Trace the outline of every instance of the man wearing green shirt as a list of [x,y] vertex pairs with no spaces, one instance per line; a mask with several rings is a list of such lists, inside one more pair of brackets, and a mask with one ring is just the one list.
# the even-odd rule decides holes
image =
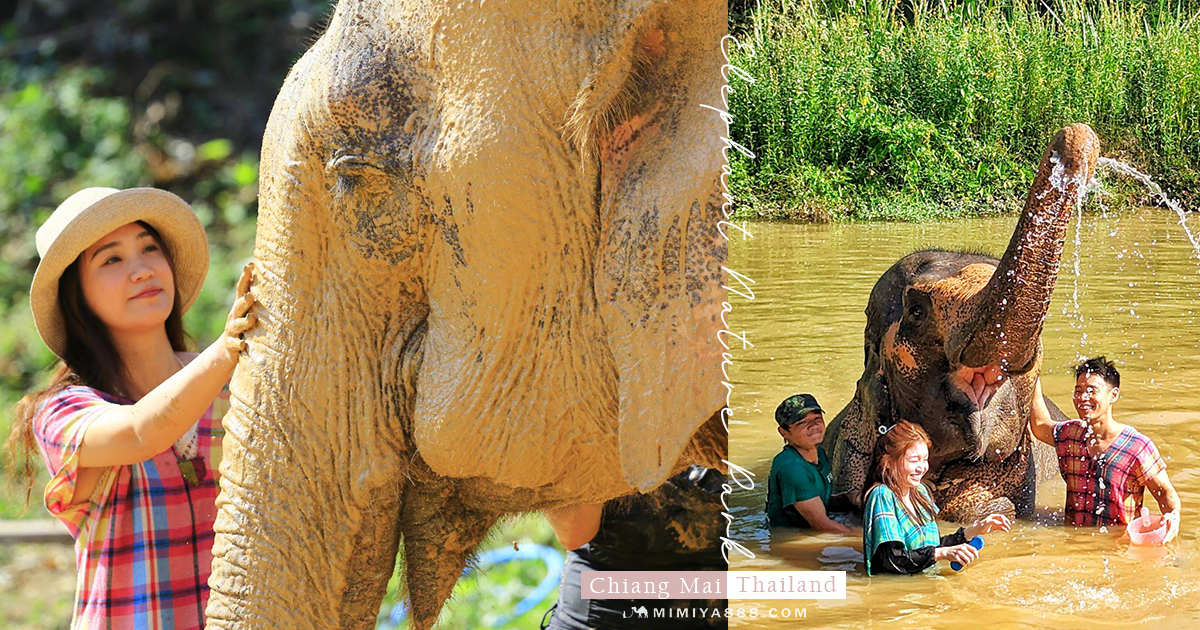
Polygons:
[[854,530],[829,518],[826,511],[832,488],[832,474],[828,456],[820,445],[826,431],[823,411],[814,396],[807,394],[795,394],[782,401],[774,413],[779,432],[785,442],[782,450],[773,460],[768,479],[766,510],[771,525],[789,525],[829,533],[854,534]]

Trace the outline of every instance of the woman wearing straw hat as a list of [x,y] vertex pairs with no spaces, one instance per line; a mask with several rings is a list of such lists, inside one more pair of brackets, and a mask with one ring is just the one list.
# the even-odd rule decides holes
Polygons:
[[181,317],[196,299],[208,267],[207,240],[191,207],[170,192],[147,188],[128,189],[87,188],[66,199],[35,234],[40,261],[29,293],[38,334],[61,360],[48,388],[25,397],[17,406],[9,446],[26,454],[25,477],[32,486],[31,453],[37,446],[52,476],[43,496],[48,510],[65,524],[76,539],[77,585],[72,628],[153,628],[177,630],[203,627],[215,514],[217,468],[223,431],[219,420],[228,406],[227,384],[245,342],[238,337],[255,323],[249,289],[252,265],[248,263],[238,283],[238,295],[221,337],[198,355],[187,352]]

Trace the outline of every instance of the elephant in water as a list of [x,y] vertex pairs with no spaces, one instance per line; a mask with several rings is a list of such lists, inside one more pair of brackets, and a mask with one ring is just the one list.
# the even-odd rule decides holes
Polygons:
[[232,381],[208,614],[209,628],[372,628],[401,543],[414,628],[431,627],[475,546],[501,515],[609,499],[654,488],[691,462],[726,470],[720,339],[726,242],[720,232],[723,119],[710,109],[723,101],[721,40],[727,31],[727,4],[713,0],[576,2],[341,0],[323,34],[292,69],[276,101],[263,141],[256,248],[258,325]]
[[[1001,260],[973,253],[932,250],[914,252],[898,261],[882,275],[872,290],[866,310],[865,366],[852,401],[839,413],[826,434],[825,444],[832,456],[834,495],[844,495],[857,506],[879,430],[904,419],[920,424],[931,436],[929,479],[945,520],[968,522],[994,512],[1025,516],[1031,511],[1037,484],[1057,471],[1052,448],[1032,440],[1026,427],[1042,358],[1041,332],[1058,272],[1067,227],[1093,176],[1100,144],[1089,126],[1075,123],[1060,130],[1047,148],[1009,245]],[[1047,399],[1052,414],[1060,421],[1067,418]]]

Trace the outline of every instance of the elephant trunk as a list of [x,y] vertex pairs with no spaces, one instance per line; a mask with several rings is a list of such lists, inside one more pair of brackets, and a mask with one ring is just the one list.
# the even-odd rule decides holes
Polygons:
[[[239,630],[357,628],[373,626],[396,560],[407,458],[412,449],[404,434],[412,366],[417,359],[422,325],[428,312],[412,283],[400,281],[392,263],[365,257],[358,249],[339,246],[345,228],[333,221],[344,215],[321,211],[326,174],[321,137],[307,132],[318,124],[312,104],[303,97],[329,42],[324,38],[295,67],[277,102],[265,132],[255,252],[258,323],[230,383],[231,407],[223,420],[225,433],[206,628]],[[367,210],[344,201],[337,209],[350,217]],[[354,282],[344,280],[344,269],[355,269]]]
[[965,339],[959,358],[960,365],[975,369],[997,364],[1005,373],[1018,374],[1031,370],[1039,354],[1038,342],[1057,276],[1069,220],[1077,206],[1081,204],[1095,169],[1100,147],[1099,139],[1087,124],[1078,123],[1062,128],[1047,147],[1018,223],[1005,253],[988,284],[976,300],[974,326]]
[[[425,310],[417,305],[398,309],[388,321],[357,309],[359,303],[313,297],[334,294],[330,274],[307,275],[286,260],[284,240],[270,230],[278,205],[271,202],[262,211],[255,257],[262,275],[256,311],[260,319],[231,381],[232,405],[224,420],[225,435],[207,618],[209,630],[307,629],[368,627],[373,624],[393,569],[399,538],[408,457],[413,451],[404,434],[410,377],[419,349]],[[383,361],[361,351],[377,343]],[[382,341],[365,337],[378,330]]]

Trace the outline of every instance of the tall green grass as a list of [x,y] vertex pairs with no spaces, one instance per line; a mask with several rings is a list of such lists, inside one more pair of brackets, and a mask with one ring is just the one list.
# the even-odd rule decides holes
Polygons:
[[1018,209],[1048,140],[1059,127],[1074,121],[1088,122],[1102,138],[1103,154],[1129,160],[1166,183],[1166,188],[1194,207],[1200,182],[1200,3],[1062,0],[1040,5],[1029,0],[912,2],[784,0],[762,3],[739,29],[750,50],[736,53],[731,61],[754,77],[754,83],[734,80],[730,107],[734,115],[733,138],[756,153],[754,161],[735,156],[732,184],[742,217],[833,219],[919,219]]

